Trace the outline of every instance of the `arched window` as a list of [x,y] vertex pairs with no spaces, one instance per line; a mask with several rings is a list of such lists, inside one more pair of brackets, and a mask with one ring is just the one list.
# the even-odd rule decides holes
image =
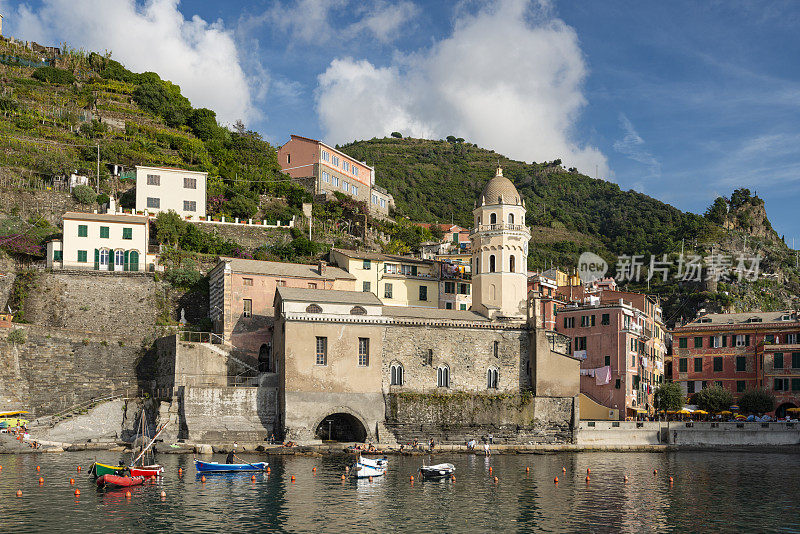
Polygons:
[[132,250],[128,252],[128,271],[139,271],[139,252],[136,250]]
[[494,225],[497,221],[497,217],[495,213],[491,213],[490,216],[490,224]]
[[350,310],[350,314],[353,315],[365,315],[367,314],[366,309],[360,306],[355,306]]
[[498,389],[498,370],[495,368],[489,368],[487,371],[487,389]]
[[390,385],[395,386],[402,386],[404,383],[404,369],[401,363],[393,363],[390,368],[390,372],[391,376],[390,381]]
[[478,216],[476,220],[476,228],[480,226],[481,220],[480,216]]
[[125,263],[125,252],[122,250],[116,250],[114,253],[114,262],[115,270],[123,270]]
[[508,223],[509,225],[513,225],[514,223],[514,215],[513,213],[508,215]]
[[489,272],[493,273],[496,269],[496,260],[495,255],[490,255],[489,258]]
[[509,266],[510,268],[510,272],[515,272],[515,257],[516,256],[512,255],[510,257],[510,262]]
[[259,372],[273,372],[272,364],[271,351],[271,344],[262,344],[259,351],[258,361],[259,365]]
[[99,255],[99,262],[101,267],[104,266],[108,266],[109,262],[109,250],[107,249],[101,249]]
[[446,365],[437,368],[437,387],[446,388],[450,388],[450,380],[449,367]]
[[316,313],[314,314],[322,313],[322,309],[319,305],[311,303],[306,309],[306,312],[309,313]]

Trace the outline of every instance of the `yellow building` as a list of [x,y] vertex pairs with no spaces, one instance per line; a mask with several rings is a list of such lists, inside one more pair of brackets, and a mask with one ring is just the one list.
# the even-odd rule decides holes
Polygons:
[[413,306],[437,308],[439,304],[438,276],[434,261],[416,259],[411,257],[336,249],[330,251],[330,261],[356,278],[356,291],[370,292],[379,298],[383,304],[393,306]]

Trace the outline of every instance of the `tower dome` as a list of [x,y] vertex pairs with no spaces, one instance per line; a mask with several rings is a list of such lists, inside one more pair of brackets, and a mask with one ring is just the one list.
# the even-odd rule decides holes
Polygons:
[[485,186],[481,194],[481,205],[488,204],[512,204],[517,205],[521,204],[519,193],[513,183],[508,178],[503,176],[502,167],[498,166],[496,174]]

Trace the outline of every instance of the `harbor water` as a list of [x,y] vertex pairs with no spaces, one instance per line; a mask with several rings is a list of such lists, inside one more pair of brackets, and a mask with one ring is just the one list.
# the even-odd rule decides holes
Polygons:
[[[800,455],[795,452],[683,452],[665,453],[560,453],[544,455],[498,455],[487,458],[478,455],[390,456],[387,476],[372,480],[340,480],[350,460],[346,455],[317,457],[244,455],[246,461],[269,461],[272,474],[257,474],[254,482],[249,474],[207,474],[204,483],[196,473],[191,455],[161,455],[157,458],[165,468],[165,476],[157,482],[125,490],[97,491],[87,472],[95,453],[0,455],[0,532],[44,532],[424,532],[800,532]],[[430,463],[452,462],[456,467],[456,480],[420,481],[417,472],[423,460]],[[96,459],[107,464],[130,459],[127,454],[97,452]],[[225,456],[215,455],[213,460],[223,462]]]

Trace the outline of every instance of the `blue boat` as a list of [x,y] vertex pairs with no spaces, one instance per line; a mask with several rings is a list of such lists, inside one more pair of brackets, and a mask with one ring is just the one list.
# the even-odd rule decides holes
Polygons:
[[223,464],[215,462],[204,462],[194,459],[197,472],[238,472],[261,471],[266,471],[268,464],[267,462],[263,462],[235,464]]

